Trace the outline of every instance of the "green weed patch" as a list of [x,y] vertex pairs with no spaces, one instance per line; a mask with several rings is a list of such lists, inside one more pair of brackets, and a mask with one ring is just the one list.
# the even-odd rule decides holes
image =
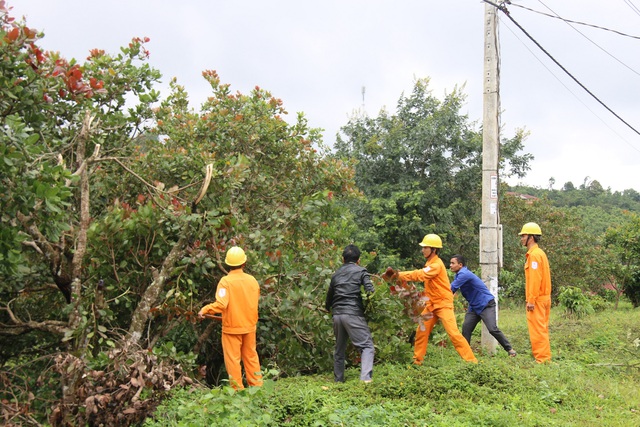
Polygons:
[[[531,357],[526,330],[524,311],[517,308],[501,310],[501,325],[518,349],[518,357],[510,358],[499,348],[494,356],[478,351],[479,364],[464,363],[451,346],[430,346],[423,365],[383,363],[375,366],[373,384],[360,383],[358,367],[347,369],[346,383],[334,383],[331,371],[318,375],[266,380],[262,389],[250,389],[237,393],[228,388],[180,391],[157,409],[154,420],[148,419],[145,426],[181,426],[204,425],[245,426],[447,426],[583,426],[587,425],[640,426],[640,368],[635,364],[640,358],[640,311],[629,306],[598,312],[579,319],[565,316],[561,308],[553,311],[551,339],[554,362],[538,366]],[[474,348],[478,348],[479,337],[474,336]]]

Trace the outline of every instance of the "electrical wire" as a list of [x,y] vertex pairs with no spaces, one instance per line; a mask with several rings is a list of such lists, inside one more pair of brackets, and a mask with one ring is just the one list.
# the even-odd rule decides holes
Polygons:
[[487,0],[482,1],[493,6],[502,12],[510,20],[544,53],[574,81],[593,98],[618,119],[637,134],[640,135],[640,132],[620,116],[594,94],[581,82],[574,76],[561,64],[534,38],[511,16],[504,4],[499,5]]
[[[570,20],[553,15],[538,11],[518,4],[512,3],[509,0],[508,4],[512,6],[521,8],[529,11],[538,14],[556,19],[559,19],[569,23],[586,26],[599,29],[606,31],[612,32],[617,34],[623,36],[636,39],[640,39],[640,36],[632,35],[616,30],[583,22]],[[498,8],[503,7],[489,1],[483,0],[483,2],[493,5]],[[508,11],[502,11],[508,14]]]
[[640,9],[636,6],[635,5],[631,0],[624,0],[625,2],[634,12],[640,16]]
[[568,92],[590,112],[608,128],[628,145],[636,151],[640,152],[640,149],[637,148],[623,136],[612,127],[599,115],[592,109],[568,86],[537,56],[529,47],[505,22],[504,27],[508,29],[513,35],[531,54]]
[[592,113],[597,116],[597,115],[594,111],[590,109],[588,105],[582,101],[579,96],[556,75],[551,68],[548,67],[526,44],[508,25],[504,25],[511,33],[531,54],[559,83]]
[[575,27],[568,21],[559,16],[558,14],[545,4],[542,0],[538,0],[541,4],[554,14],[557,17],[562,20],[573,29],[594,45],[622,65],[640,77],[640,73],[632,68],[628,65],[619,59],[602,47],[596,43]]

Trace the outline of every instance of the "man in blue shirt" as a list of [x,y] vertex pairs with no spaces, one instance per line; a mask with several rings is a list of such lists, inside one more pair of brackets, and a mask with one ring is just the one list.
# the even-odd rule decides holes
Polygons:
[[454,255],[450,261],[450,268],[455,274],[454,280],[451,284],[451,290],[454,294],[459,289],[463,296],[468,302],[469,306],[465,316],[462,328],[462,334],[470,344],[472,333],[478,323],[482,320],[489,332],[508,353],[510,357],[517,354],[506,337],[498,327],[496,319],[496,300],[483,281],[465,266],[466,262],[465,258],[461,255]]

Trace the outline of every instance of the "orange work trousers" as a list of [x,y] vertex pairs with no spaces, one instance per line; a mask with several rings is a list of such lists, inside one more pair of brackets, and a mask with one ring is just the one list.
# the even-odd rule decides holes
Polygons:
[[229,378],[230,385],[237,390],[244,389],[240,361],[244,364],[245,375],[249,386],[261,386],[263,383],[259,358],[256,349],[256,333],[253,332],[245,334],[231,334],[223,333],[221,338],[225,365]]
[[421,365],[427,351],[429,337],[437,321],[441,321],[445,330],[459,355],[466,361],[470,362],[477,363],[477,360],[467,341],[460,332],[458,328],[453,308],[437,308],[433,310],[433,317],[425,321],[420,320],[416,332],[414,347],[414,364]]
[[533,356],[538,363],[543,363],[551,360],[551,351],[549,335],[549,323],[551,303],[550,296],[545,297],[538,297],[535,302],[533,311],[526,311],[526,315],[532,351]]

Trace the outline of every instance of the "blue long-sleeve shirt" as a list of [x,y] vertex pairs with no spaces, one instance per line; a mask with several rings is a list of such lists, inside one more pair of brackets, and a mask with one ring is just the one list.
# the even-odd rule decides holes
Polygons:
[[473,273],[465,266],[460,269],[456,274],[454,280],[451,284],[451,290],[454,294],[459,288],[464,298],[469,302],[468,312],[472,311],[479,315],[482,312],[490,301],[494,299],[494,297],[485,284],[480,278]]

